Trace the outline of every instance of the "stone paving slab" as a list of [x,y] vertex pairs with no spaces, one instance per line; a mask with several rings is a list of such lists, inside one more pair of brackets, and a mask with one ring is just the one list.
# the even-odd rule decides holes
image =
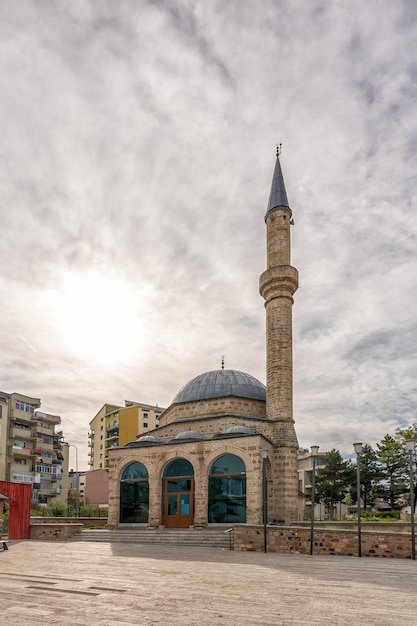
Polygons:
[[290,554],[235,552],[221,549],[156,545],[28,541],[14,542],[8,551],[0,553],[0,611],[2,624],[21,626],[38,624],[68,626],[220,626],[258,626],[327,625],[331,626],[362,625],[368,626],[417,625],[417,611],[415,601],[417,586],[417,561],[404,560],[317,556]]

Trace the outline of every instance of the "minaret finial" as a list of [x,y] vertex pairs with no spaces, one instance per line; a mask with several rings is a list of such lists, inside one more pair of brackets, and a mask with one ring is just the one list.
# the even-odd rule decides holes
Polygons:
[[221,369],[224,370],[224,355],[222,355],[221,360]]
[[281,154],[282,150],[282,143],[281,141],[278,145],[277,143],[276,150],[276,155],[278,158]]

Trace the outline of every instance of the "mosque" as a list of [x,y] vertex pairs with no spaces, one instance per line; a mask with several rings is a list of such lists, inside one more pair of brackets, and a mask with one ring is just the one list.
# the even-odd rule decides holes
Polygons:
[[279,158],[278,150],[265,219],[267,230],[267,268],[260,278],[260,294],[265,299],[266,319],[266,387],[250,374],[225,368],[200,374],[184,385],[160,417],[159,428],[120,448],[111,449],[109,453],[109,508],[108,523],[110,527],[139,524],[151,527],[200,528],[218,524],[262,524],[264,512],[262,486],[267,484],[267,523],[286,524],[297,519],[298,488],[297,473],[297,456],[298,446],[293,417],[292,312],[293,296],[298,286],[298,272],[291,264],[290,228],[293,223]]

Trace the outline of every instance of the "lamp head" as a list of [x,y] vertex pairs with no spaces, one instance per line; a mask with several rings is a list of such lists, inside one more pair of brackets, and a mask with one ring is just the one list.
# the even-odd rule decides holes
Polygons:
[[314,446],[310,446],[311,451],[311,455],[313,456],[317,456],[319,448],[319,446],[315,445]]
[[261,449],[260,452],[261,457],[263,460],[267,459],[268,455],[268,450],[264,449]]
[[413,439],[407,439],[405,442],[406,449],[411,452],[412,451],[413,451],[416,445],[416,441]]
[[353,446],[356,453],[359,454],[361,453],[363,448],[363,444],[360,442],[356,442],[358,443],[354,443]]

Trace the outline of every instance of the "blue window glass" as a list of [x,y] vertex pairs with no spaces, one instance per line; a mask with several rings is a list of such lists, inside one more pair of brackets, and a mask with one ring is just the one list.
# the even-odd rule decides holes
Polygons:
[[183,458],[179,458],[172,461],[164,468],[163,477],[183,477],[194,476],[194,472],[193,467],[189,461]]
[[123,471],[121,478],[121,480],[131,480],[144,479],[148,478],[148,472],[146,468],[143,464],[138,462],[134,462],[127,466]]
[[244,461],[235,455],[227,454],[220,457],[213,462],[210,468],[209,475],[209,487],[208,520],[211,523],[246,523],[246,475]]

